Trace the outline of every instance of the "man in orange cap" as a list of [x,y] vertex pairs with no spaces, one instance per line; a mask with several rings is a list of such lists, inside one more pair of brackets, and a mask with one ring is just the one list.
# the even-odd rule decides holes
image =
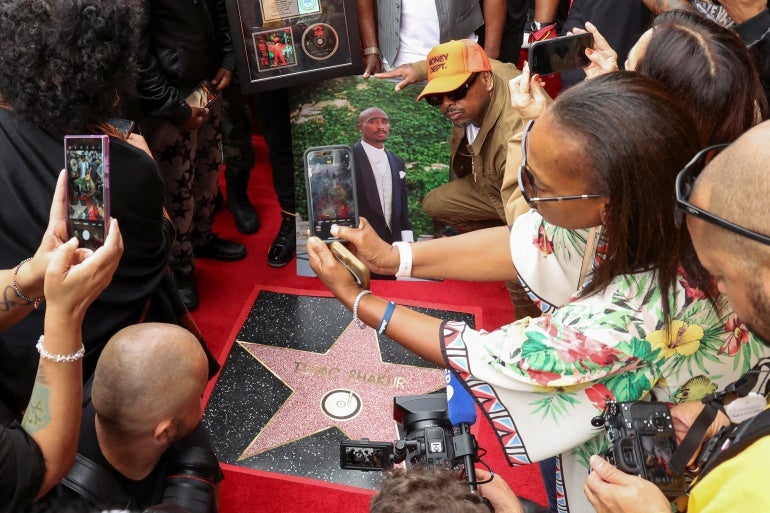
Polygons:
[[[450,140],[450,166],[453,180],[429,192],[424,199],[423,208],[432,218],[461,232],[512,223],[513,219],[506,220],[504,205],[509,199],[502,197],[501,190],[508,150],[508,141],[513,134],[523,130],[523,125],[517,110],[512,107],[506,82],[520,73],[513,64],[503,63],[489,59],[482,48],[472,40],[465,39],[452,41],[435,46],[424,61],[398,67],[390,72],[378,74],[378,78],[400,77],[404,79],[395,88],[399,90],[408,84],[427,78],[428,82],[418,98],[438,107],[454,126]],[[527,211],[522,199],[521,211]]]
[[[403,78],[396,86],[397,91],[414,82],[427,79],[428,83],[418,97],[439,108],[454,125],[450,140],[450,157],[451,181],[430,191],[423,200],[423,209],[436,221],[450,226],[461,233],[501,225],[511,225],[516,217],[529,209],[517,188],[508,188],[503,194],[502,186],[507,160],[512,159],[512,166],[518,166],[521,161],[519,144],[508,145],[510,137],[524,130],[521,117],[510,101],[508,81],[521,73],[514,65],[489,59],[481,46],[469,39],[451,41],[435,46],[424,61],[400,66],[389,72],[377,74],[377,78]],[[507,283],[517,317],[540,314],[517,283]],[[506,203],[510,214],[506,219]]]

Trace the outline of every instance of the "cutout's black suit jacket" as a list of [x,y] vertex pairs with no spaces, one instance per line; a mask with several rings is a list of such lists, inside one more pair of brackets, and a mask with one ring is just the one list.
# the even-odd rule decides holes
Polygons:
[[402,240],[401,230],[412,230],[408,217],[408,211],[406,181],[402,174],[405,170],[404,160],[386,149],[386,154],[390,164],[392,183],[392,204],[391,213],[392,217],[391,228],[389,229],[385,220],[374,175],[367,155],[360,141],[353,146],[356,180],[356,187],[359,215],[366,218],[380,237],[388,243]]

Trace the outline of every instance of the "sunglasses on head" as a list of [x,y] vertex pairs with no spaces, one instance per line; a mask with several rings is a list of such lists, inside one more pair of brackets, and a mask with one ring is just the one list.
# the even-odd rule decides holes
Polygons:
[[528,165],[527,152],[528,140],[529,134],[534,124],[534,119],[527,124],[523,135],[521,144],[522,162],[518,170],[518,185],[524,199],[531,208],[536,209],[539,202],[556,202],[578,200],[592,199],[606,197],[606,195],[600,194],[590,194],[563,196],[538,197],[534,178]]
[[739,235],[746,237],[763,244],[770,245],[770,237],[748,229],[729,221],[692,204],[689,200],[695,182],[700,173],[716,154],[726,148],[730,144],[720,144],[705,148],[696,154],[690,162],[678,173],[675,184],[677,208],[674,221],[677,228],[682,226],[685,214],[695,217]]
[[433,106],[440,106],[443,102],[445,97],[454,102],[462,100],[466,96],[468,91],[475,81],[475,80],[479,73],[473,73],[468,79],[468,80],[455,90],[443,93],[439,93],[429,94],[423,97],[427,103]]

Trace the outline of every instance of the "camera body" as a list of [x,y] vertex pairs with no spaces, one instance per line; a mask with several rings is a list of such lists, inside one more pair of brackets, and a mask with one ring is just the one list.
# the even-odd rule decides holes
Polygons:
[[144,513],[155,511],[170,513],[217,513],[218,507],[215,488],[217,483],[222,480],[223,476],[217,458],[210,449],[204,447],[190,446],[180,453],[170,465],[164,491],[163,499],[161,503],[146,509]]
[[633,402],[616,402],[608,401],[602,418],[607,437],[610,443],[610,449],[602,456],[625,473],[637,475],[656,484],[667,497],[675,498],[683,494],[688,485],[686,477],[672,472],[669,463],[677,445],[673,427],[673,422],[667,403],[641,401]]
[[441,394],[394,397],[394,419],[402,425],[406,436],[391,443],[365,440],[348,440],[340,442],[340,468],[369,471],[390,469],[394,464],[404,462],[408,468],[415,465],[427,467],[440,467],[451,469],[462,465],[462,458],[456,454],[456,437],[448,416],[448,409],[446,396]]

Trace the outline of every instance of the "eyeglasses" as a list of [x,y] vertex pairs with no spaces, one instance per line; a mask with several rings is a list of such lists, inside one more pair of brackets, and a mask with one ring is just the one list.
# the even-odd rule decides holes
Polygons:
[[522,162],[518,170],[518,181],[519,189],[528,205],[533,209],[537,209],[537,203],[542,202],[550,202],[591,199],[606,197],[608,195],[600,194],[590,194],[563,196],[541,197],[537,197],[537,190],[534,184],[534,177],[531,172],[527,162],[527,155],[528,137],[535,120],[533,120],[528,123],[524,132],[521,144]]
[[426,102],[433,106],[438,106],[442,104],[445,97],[454,102],[462,100],[467,95],[468,91],[475,81],[479,73],[473,73],[468,80],[456,89],[455,90],[443,93],[427,94],[424,98]]
[[770,245],[770,236],[764,235],[733,223],[692,204],[689,199],[693,189],[693,184],[701,172],[713,157],[712,153],[721,151],[730,144],[720,144],[705,148],[696,154],[692,159],[677,175],[675,184],[677,208],[674,221],[677,228],[683,225],[684,214],[688,214],[739,235],[746,237],[763,244]]

